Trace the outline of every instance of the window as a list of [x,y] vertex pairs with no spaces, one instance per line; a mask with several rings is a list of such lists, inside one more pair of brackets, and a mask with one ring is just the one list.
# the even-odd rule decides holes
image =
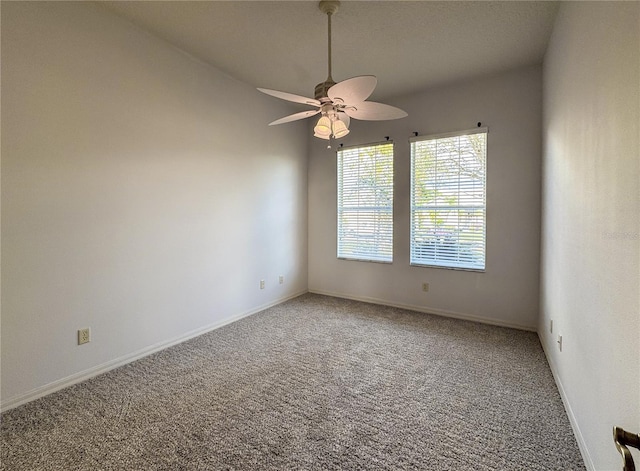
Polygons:
[[338,203],[337,214],[338,219],[337,252],[338,258],[381,262],[391,262],[393,250],[393,142],[341,149],[337,154],[337,199]]
[[411,138],[411,197],[410,264],[415,265],[476,270],[485,270],[486,176],[486,152],[487,128],[478,128],[474,130],[443,135]]

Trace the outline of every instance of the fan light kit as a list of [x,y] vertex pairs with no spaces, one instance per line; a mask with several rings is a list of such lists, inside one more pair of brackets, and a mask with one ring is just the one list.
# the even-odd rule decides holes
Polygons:
[[332,79],[331,58],[331,16],[337,12],[341,1],[333,0],[324,0],[319,2],[319,9],[328,16],[328,76],[326,80],[316,86],[314,98],[310,98],[270,89],[258,88],[263,93],[285,100],[312,106],[317,109],[296,113],[273,121],[268,125],[276,125],[302,119],[320,114],[321,116],[314,128],[314,136],[326,140],[341,138],[349,134],[350,118],[361,120],[389,120],[402,118],[407,116],[406,112],[398,108],[384,104],[365,100],[371,95],[377,84],[377,77],[370,75],[358,76],[337,83]]

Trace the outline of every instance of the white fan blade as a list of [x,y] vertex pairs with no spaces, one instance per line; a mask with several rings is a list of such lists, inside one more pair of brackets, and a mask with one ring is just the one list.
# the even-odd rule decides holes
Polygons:
[[358,76],[340,82],[332,86],[327,93],[333,103],[340,103],[348,105],[356,105],[366,100],[371,95],[377,84],[377,80],[375,76],[367,75],[369,76]]
[[270,123],[269,125],[276,125],[285,123],[306,118],[320,113],[320,109],[314,110],[305,111],[297,113],[281,118]]
[[365,101],[354,106],[350,106],[343,109],[344,112],[352,118],[360,120],[390,120],[402,118],[408,116],[406,112],[398,108],[377,102]]
[[319,107],[322,105],[318,100],[284,92],[270,89],[258,88],[258,90],[265,94],[269,95],[285,100],[297,103],[307,104],[307,105]]

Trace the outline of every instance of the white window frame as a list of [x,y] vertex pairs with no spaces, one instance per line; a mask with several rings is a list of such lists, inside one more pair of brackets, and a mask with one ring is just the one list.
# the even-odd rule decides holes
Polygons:
[[[470,130],[411,138],[410,243],[410,265],[484,272],[486,268],[486,181],[488,128],[481,127]],[[479,156],[465,151],[469,149],[464,137],[484,133],[483,155],[479,163],[473,163],[472,155]],[[467,168],[474,168],[473,177],[460,172],[451,171],[451,166],[463,169],[462,159],[466,159]],[[417,168],[423,176],[428,172],[429,178],[423,177],[420,182],[416,181]],[[432,160],[426,160],[427,145],[430,149]],[[458,153],[446,151],[447,146],[457,148]],[[439,165],[448,172],[438,171]],[[436,167],[428,169],[427,164]],[[431,190],[434,196],[427,196]]]
[[394,145],[392,140],[383,142],[340,148],[337,153],[337,255],[338,259],[386,263],[393,263],[393,225]]

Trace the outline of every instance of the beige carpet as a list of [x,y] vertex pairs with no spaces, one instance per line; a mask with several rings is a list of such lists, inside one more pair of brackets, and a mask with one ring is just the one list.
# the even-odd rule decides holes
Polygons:
[[433,316],[399,309],[308,294],[108,373],[2,414],[0,450],[1,470],[182,470],[327,469],[512,470],[585,470],[556,387],[536,334]]

